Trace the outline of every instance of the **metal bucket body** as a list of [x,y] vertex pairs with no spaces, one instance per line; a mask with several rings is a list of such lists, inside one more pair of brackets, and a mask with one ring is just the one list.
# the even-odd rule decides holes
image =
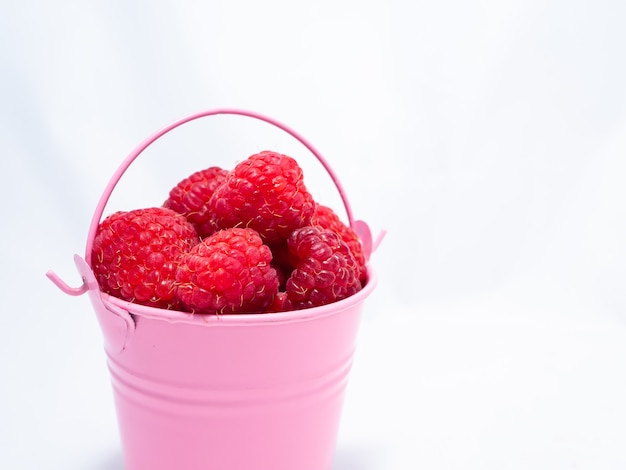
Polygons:
[[[373,287],[374,279],[360,295],[308,312],[289,312],[274,314],[196,318],[189,322],[130,314],[136,326],[120,351],[116,347],[106,351],[111,374],[126,470],[154,469],[307,470],[330,469],[339,425],[344,394],[354,354],[363,301]],[[105,294],[101,302],[93,295],[94,307],[99,316],[112,317]],[[120,332],[108,327],[115,337],[105,339],[105,344],[116,344]]]

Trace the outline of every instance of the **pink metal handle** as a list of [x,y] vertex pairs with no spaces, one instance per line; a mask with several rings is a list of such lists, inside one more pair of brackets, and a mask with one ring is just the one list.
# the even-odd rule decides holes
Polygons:
[[[291,128],[270,117],[254,112],[240,109],[222,108],[202,111],[186,116],[167,125],[154,133],[138,145],[123,161],[112,176],[104,190],[95,209],[90,225],[87,239],[85,255],[86,265],[91,267],[91,255],[94,239],[105,208],[114,189],[123,175],[135,159],[149,146],[167,133],[188,122],[204,117],[221,114],[246,116],[266,122],[288,133],[308,149],[319,161],[328,173],[335,185],[344,204],[349,224],[355,231],[362,241],[366,259],[375,251],[387,232],[382,231],[374,241],[369,227],[364,221],[355,220],[345,191],[337,176],[327,161],[321,154],[307,139]],[[83,285],[76,288],[72,287],[66,283],[53,271],[49,271],[45,274],[57,287],[67,294],[75,296],[81,295],[93,288],[97,290],[95,282],[90,284],[83,274]]]
[[327,161],[311,143],[296,131],[272,118],[255,112],[238,109],[224,108],[218,109],[201,111],[187,116],[173,122],[157,131],[142,142],[130,153],[117,169],[106,186],[93,215],[88,234],[85,256],[87,262],[91,267],[91,253],[95,235],[106,205],[115,187],[132,162],[149,146],[164,135],[185,123],[204,117],[222,114],[246,116],[266,122],[288,133],[305,146],[321,163],[329,174],[337,188],[345,207],[350,227],[356,228],[351,207],[346,194],[337,176]]

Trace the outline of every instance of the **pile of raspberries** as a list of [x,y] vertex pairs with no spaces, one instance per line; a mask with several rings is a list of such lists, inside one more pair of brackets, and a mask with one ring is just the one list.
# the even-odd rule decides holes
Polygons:
[[271,151],[263,151],[242,161],[230,171],[214,166],[194,173],[178,183],[171,191],[162,206],[113,213],[100,222],[93,244],[91,266],[102,291],[124,300],[152,307],[177,310],[199,314],[231,314],[283,312],[320,306],[346,298],[361,290],[367,280],[366,261],[361,242],[352,228],[342,222],[332,209],[316,202],[304,185],[302,169],[292,157]]

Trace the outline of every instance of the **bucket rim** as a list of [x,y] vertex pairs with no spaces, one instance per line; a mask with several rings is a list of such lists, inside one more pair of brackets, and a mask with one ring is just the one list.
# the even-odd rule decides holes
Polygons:
[[368,265],[368,280],[361,290],[350,296],[332,303],[304,309],[282,312],[260,313],[220,314],[197,314],[175,310],[157,308],[126,301],[100,291],[100,297],[105,306],[111,305],[116,309],[121,309],[132,316],[176,324],[181,323],[202,326],[221,326],[238,327],[266,325],[280,323],[290,323],[308,321],[338,314],[363,303],[376,287],[378,280],[375,270]]

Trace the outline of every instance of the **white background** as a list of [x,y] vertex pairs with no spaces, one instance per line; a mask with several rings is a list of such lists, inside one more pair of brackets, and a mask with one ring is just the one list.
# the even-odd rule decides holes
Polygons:
[[[71,256],[83,253],[89,221],[104,186],[121,160],[148,134],[187,113],[224,106],[246,108],[267,114],[299,130],[329,159],[346,188],[357,217],[389,233],[372,260],[381,280],[367,303],[345,406],[334,470],[459,469],[626,469],[626,68],[626,3],[617,0],[317,1],[40,1],[3,2],[0,17],[0,202],[2,209],[0,348],[0,468],[122,470],[111,390],[98,328],[87,297],[65,297],[43,274],[52,268],[73,286],[80,283]],[[225,166],[263,148],[292,149],[283,139],[241,119],[216,118],[191,127],[134,166],[111,209],[160,204],[169,187],[192,170],[218,163]],[[332,197],[313,168],[306,185],[321,198]]]

